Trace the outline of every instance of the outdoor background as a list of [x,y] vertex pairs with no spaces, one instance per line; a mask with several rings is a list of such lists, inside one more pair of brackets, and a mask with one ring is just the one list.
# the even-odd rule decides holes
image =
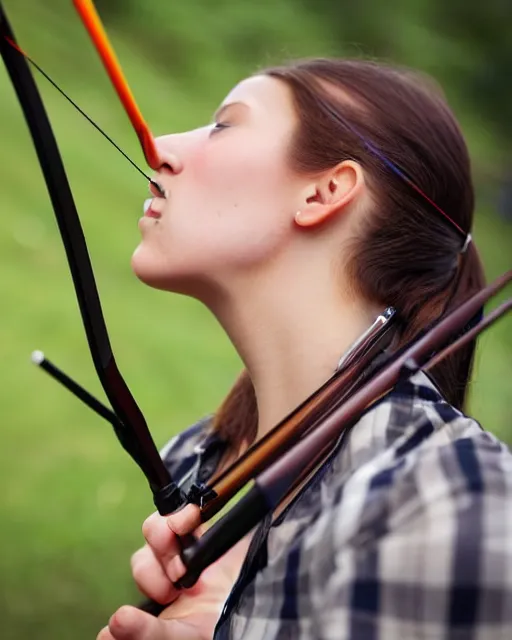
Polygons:
[[[153,508],[145,479],[118,444],[109,426],[29,362],[32,350],[39,349],[92,392],[103,399],[90,359],[65,258],[37,160],[18,104],[4,69],[0,67],[0,639],[92,639],[118,605],[138,600],[127,565],[130,553],[141,544],[140,524]],[[512,266],[512,140],[510,115],[512,102],[512,5],[509,0],[389,0],[259,0],[98,0],[97,4],[140,106],[156,135],[205,124],[231,87],[257,68],[292,57],[338,55],[378,57],[416,67],[432,74],[443,86],[469,140],[479,196],[474,238],[483,255],[489,280]],[[147,190],[146,181],[44,80],[36,75],[67,166],[82,219],[118,364],[145,414],[159,447],[174,433],[217,406],[240,368],[238,358],[212,318],[195,302],[146,289],[132,275],[128,262],[138,239],[137,222]],[[136,139],[69,0],[4,0],[4,5],[21,46],[115,139],[142,164]],[[512,442],[510,411],[512,368],[512,326],[510,317],[481,339],[471,397],[471,411],[489,430]]]

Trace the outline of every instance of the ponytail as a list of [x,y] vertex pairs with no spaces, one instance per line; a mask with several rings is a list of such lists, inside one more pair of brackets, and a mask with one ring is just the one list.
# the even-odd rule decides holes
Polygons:
[[[476,341],[473,341],[449,357],[445,358],[431,373],[433,379],[449,403],[462,411],[465,407],[467,396],[467,391],[473,365]],[[459,260],[460,261],[453,292],[446,306],[450,310],[457,307],[485,286],[485,278],[482,263],[474,242],[470,242],[465,252],[460,255]]]
[[224,440],[229,442],[231,452],[239,452],[244,442],[250,446],[256,438],[258,425],[258,412],[254,387],[247,370],[243,370],[230,391],[215,414],[212,427],[215,432]]

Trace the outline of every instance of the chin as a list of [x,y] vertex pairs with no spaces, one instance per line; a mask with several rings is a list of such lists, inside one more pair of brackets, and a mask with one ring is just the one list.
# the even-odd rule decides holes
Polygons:
[[203,279],[196,273],[192,274],[189,269],[181,268],[176,264],[173,270],[165,259],[160,260],[151,252],[146,250],[143,245],[139,245],[132,256],[131,263],[132,270],[138,279],[145,284],[155,289],[162,290],[195,298],[200,298],[204,287]]
[[145,284],[153,288],[160,289],[165,289],[165,279],[163,276],[162,270],[155,260],[148,256],[141,245],[139,245],[133,254],[131,260],[131,268],[138,279]]

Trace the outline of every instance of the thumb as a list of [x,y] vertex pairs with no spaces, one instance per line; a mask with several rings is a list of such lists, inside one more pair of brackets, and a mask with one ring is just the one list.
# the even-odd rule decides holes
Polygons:
[[123,606],[111,616],[108,626],[110,633],[115,640],[165,640],[165,622],[134,607],[128,606]]
[[201,640],[201,637],[196,628],[183,622],[172,620],[165,620],[160,618],[156,618],[134,607],[128,606],[123,606],[111,617],[108,628],[114,640]]

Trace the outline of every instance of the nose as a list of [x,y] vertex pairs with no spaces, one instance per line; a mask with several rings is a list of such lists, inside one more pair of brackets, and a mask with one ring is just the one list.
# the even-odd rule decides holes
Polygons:
[[158,139],[156,142],[156,147],[158,155],[159,165],[158,170],[150,180],[150,190],[155,196],[167,198],[167,192],[161,183],[162,173],[163,170],[171,173],[174,175],[180,173],[183,167],[182,163],[176,154],[171,152],[167,149],[158,144]]
[[183,168],[183,164],[175,149],[172,144],[170,138],[173,136],[163,136],[155,139],[157,151],[159,156],[160,164],[159,170],[164,169],[171,171],[173,174],[177,174],[181,172]]
[[164,169],[171,171],[173,174],[177,174],[181,172],[183,168],[182,162],[181,161],[176,154],[166,152],[162,153],[159,153],[159,156],[161,163],[159,170]]

